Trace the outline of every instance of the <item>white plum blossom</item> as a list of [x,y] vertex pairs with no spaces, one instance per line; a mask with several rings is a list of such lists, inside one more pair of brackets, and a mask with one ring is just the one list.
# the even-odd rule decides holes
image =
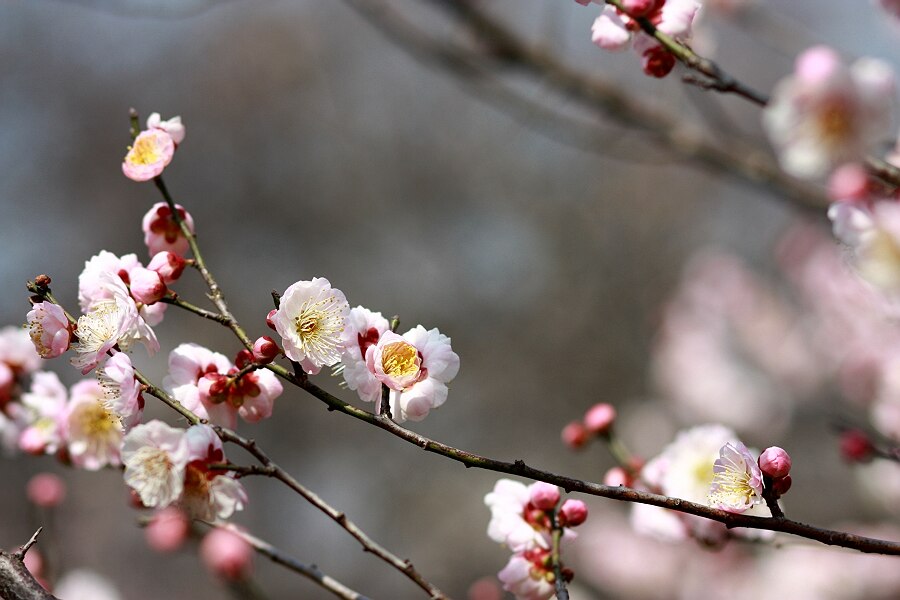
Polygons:
[[[109,251],[103,250],[86,262],[84,268],[79,276],[79,303],[83,312],[87,312],[97,303],[123,294],[133,299],[127,286],[131,284],[131,273],[137,274],[144,268],[134,253],[126,254],[119,257]],[[138,307],[139,313],[148,328],[159,324],[163,319],[167,304],[157,302],[149,305],[141,303]]]
[[57,357],[63,354],[69,347],[71,335],[71,326],[62,307],[50,302],[40,302],[35,304],[27,314],[27,322],[29,329],[29,334],[35,349],[41,357],[47,359]]
[[146,507],[164,508],[180,499],[184,485],[185,473],[189,457],[185,430],[172,427],[158,420],[135,426],[124,438],[121,453],[122,461],[125,468],[124,475],[125,483],[137,492]]
[[487,534],[492,540],[505,545],[514,552],[520,552],[534,548],[550,548],[550,522],[545,519],[543,511],[529,510],[531,492],[530,487],[511,479],[501,479],[496,482],[493,491],[485,496],[484,503],[491,511],[491,519],[488,526]]
[[895,95],[893,71],[888,64],[876,59],[861,58],[848,68],[833,50],[824,46],[817,46],[807,50],[797,58],[794,74],[780,81],[773,90],[772,99],[762,113],[763,125],[778,154],[781,165],[788,173],[801,178],[819,178],[842,163],[861,159],[879,140],[889,128]]
[[341,373],[348,389],[356,391],[362,401],[375,402],[381,397],[381,383],[374,373],[368,369],[366,362],[366,353],[369,347],[377,344],[382,335],[389,330],[390,325],[387,319],[379,312],[374,312],[359,305],[350,311],[349,320],[352,328],[357,334],[357,343],[349,346],[345,349],[341,357],[341,362],[335,371]]
[[829,208],[828,215],[832,222],[835,236],[852,249],[854,264],[861,277],[876,287],[886,292],[895,293],[900,292],[900,204],[892,200],[883,200],[870,203],[844,202],[835,203]]
[[207,373],[227,373],[233,366],[225,356],[194,343],[182,343],[170,352],[168,362],[168,373],[163,380],[163,388],[184,406],[202,418],[209,418],[206,408],[207,402],[202,398],[198,383]]
[[29,391],[22,396],[17,418],[22,427],[19,437],[19,445],[22,450],[34,454],[43,453],[54,454],[63,444],[63,430],[64,420],[67,415],[67,405],[68,393],[56,373],[40,371],[33,374]]
[[426,417],[431,409],[440,407],[448,397],[448,384],[458,373],[460,363],[458,355],[452,351],[450,338],[442,334],[436,329],[426,330],[419,325],[400,336],[391,332],[384,333],[376,345],[370,346],[366,353],[366,363],[369,370],[390,389],[390,404],[393,416],[400,421],[408,420],[420,421]]
[[180,116],[176,116],[166,120],[162,120],[160,113],[155,112],[150,114],[146,122],[146,126],[148,130],[158,129],[168,133],[172,140],[177,147],[183,141],[186,132]]
[[143,402],[140,383],[136,380],[132,363],[128,355],[122,352],[117,352],[105,362],[104,366],[97,371],[98,380],[102,386],[107,404],[114,412],[120,416],[126,430],[140,422],[143,409]]
[[553,581],[554,576],[549,558],[549,551],[544,549],[537,549],[513,555],[507,564],[498,574],[498,578],[503,584],[503,589],[513,594],[517,600],[547,600],[555,594],[555,587]]
[[121,298],[114,300],[108,300],[96,304],[91,311],[79,318],[75,333],[79,337],[73,348],[76,354],[70,361],[72,365],[80,369],[83,374],[87,374],[106,359],[106,354],[116,346],[123,350],[127,350],[133,337],[139,316],[133,303]]
[[754,506],[763,502],[763,476],[756,460],[743,443],[738,442],[733,444],[728,442],[720,450],[720,456],[716,460],[713,467],[714,475],[707,499],[710,506],[735,513],[742,513]]
[[123,437],[122,418],[108,405],[105,392],[100,383],[94,380],[84,380],[75,384],[70,391],[70,399],[64,424],[64,434],[67,441],[70,458],[76,466],[89,470],[97,470],[105,466],[121,464],[119,452]]
[[191,517],[207,521],[229,518],[234,512],[242,510],[248,501],[244,487],[229,473],[208,468],[210,464],[225,463],[225,457],[222,442],[211,427],[204,425],[195,425],[188,429],[185,437],[188,448],[188,462],[186,470],[183,494],[179,504]]
[[317,374],[322,367],[336,364],[345,350],[356,342],[356,334],[349,321],[350,308],[342,291],[331,287],[330,282],[324,278],[315,278],[310,281],[299,281],[289,286],[281,297],[280,306],[271,320],[282,339],[282,346],[287,357],[299,363],[308,374]]

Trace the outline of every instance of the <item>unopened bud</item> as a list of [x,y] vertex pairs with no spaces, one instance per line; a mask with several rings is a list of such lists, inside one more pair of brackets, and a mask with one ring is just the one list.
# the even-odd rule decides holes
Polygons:
[[276,327],[274,323],[274,319],[277,314],[278,310],[273,308],[266,316],[266,325],[274,331],[277,331]]
[[606,472],[603,479],[604,485],[615,487],[621,486],[628,487],[632,487],[634,482],[633,478],[630,475],[623,467],[613,467]]
[[246,349],[242,349],[236,354],[235,361],[235,365],[238,369],[242,369],[252,363],[254,359],[253,353]]
[[840,437],[840,448],[842,456],[849,462],[868,462],[874,456],[875,450],[874,446],[865,432],[857,429],[850,429],[843,432]]
[[51,508],[57,506],[62,503],[66,495],[66,485],[61,478],[54,474],[50,473],[39,473],[31,478],[27,484],[26,491],[28,499],[35,505],[46,508]]
[[279,355],[280,349],[276,342],[270,336],[261,336],[253,343],[253,357],[255,361],[260,364],[269,364]]
[[637,17],[645,16],[655,8],[658,0],[622,0],[622,5],[626,12],[630,15]]
[[560,493],[557,486],[544,482],[536,482],[529,487],[530,497],[531,504],[537,508],[543,510],[550,510],[554,508],[560,499]]
[[165,296],[167,288],[159,273],[142,267],[135,267],[129,273],[131,295],[139,302],[149,305],[155,303]]
[[236,534],[223,529],[215,529],[206,535],[201,543],[200,554],[202,561],[211,572],[227,580],[234,581],[245,579],[250,573],[252,566],[252,548],[245,540]]
[[570,527],[574,527],[580,525],[587,519],[588,513],[587,507],[583,501],[574,499],[567,499],[560,508],[558,517],[560,525]]
[[588,431],[595,434],[602,435],[607,433],[612,426],[616,418],[616,410],[611,404],[605,403],[598,403],[591,407],[586,413],[584,417],[584,424]]
[[655,46],[645,51],[642,56],[642,67],[645,74],[658,78],[664,77],[670,73],[675,66],[676,60],[673,55],[661,46]]
[[869,177],[864,167],[858,163],[847,163],[835,169],[829,178],[828,185],[828,196],[835,201],[862,200],[868,197],[870,192],[869,185]]
[[157,513],[145,529],[145,539],[151,548],[162,553],[169,553],[179,549],[188,538],[190,531],[190,522],[182,510],[174,507],[168,507]]
[[146,267],[158,273],[164,282],[168,285],[179,279],[182,274],[186,264],[185,259],[178,255],[168,251],[161,251],[154,255]]
[[791,464],[791,458],[785,450],[779,447],[769,447],[760,454],[758,461],[759,467],[764,474],[775,479],[785,477],[790,472]]
[[561,439],[565,445],[574,450],[578,450],[585,446],[589,438],[587,430],[581,422],[577,421],[573,421],[563,428],[561,434]]
[[792,479],[790,475],[786,475],[786,476],[772,480],[772,488],[776,495],[780,497],[786,493],[790,488],[792,484]]

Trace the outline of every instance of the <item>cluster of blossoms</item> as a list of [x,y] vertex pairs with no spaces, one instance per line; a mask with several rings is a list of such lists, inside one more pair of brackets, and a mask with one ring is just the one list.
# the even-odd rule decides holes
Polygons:
[[[645,19],[654,25],[657,30],[683,42],[691,39],[692,27],[700,7],[699,1],[691,0],[622,0],[621,8],[595,0],[595,3],[604,5],[602,13],[595,21],[592,27],[592,41],[600,48],[611,51],[622,51],[632,47],[641,57],[643,70],[646,74],[658,78],[665,77],[674,68],[676,61],[675,57],[652,37],[644,32],[636,19]],[[576,0],[583,5],[590,4],[592,0]]]
[[[582,524],[587,518],[587,508],[581,500],[568,499],[560,504],[560,493],[558,487],[542,482],[537,482],[528,486],[510,479],[501,479],[495,485],[493,491],[487,494],[484,501],[492,512],[487,532],[491,539],[508,547],[514,553],[508,563],[497,575],[506,590],[512,593],[520,600],[546,600],[554,594],[556,576],[552,562],[552,536],[554,529],[561,530],[561,540],[572,540],[577,536],[570,528]],[[560,567],[560,571],[567,582],[573,578],[573,572],[569,569]]]
[[452,351],[449,338],[436,329],[426,330],[421,324],[401,335],[390,330],[390,324],[381,314],[362,307],[350,308],[343,293],[332,287],[327,279],[315,278],[310,281],[299,281],[287,288],[281,297],[279,308],[270,312],[267,320],[272,328],[281,336],[284,354],[310,374],[317,374],[323,366],[333,366],[341,373],[348,388],[356,391],[362,401],[376,402],[376,413],[380,408],[382,384],[389,389],[390,408],[395,419],[419,421],[425,418],[431,410],[443,404],[448,394],[448,384],[459,371],[459,356]]

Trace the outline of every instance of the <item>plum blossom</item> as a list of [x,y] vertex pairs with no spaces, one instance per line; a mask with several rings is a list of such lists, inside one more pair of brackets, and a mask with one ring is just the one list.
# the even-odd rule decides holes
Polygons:
[[140,132],[134,140],[122,162],[122,170],[126,177],[134,181],[141,182],[149,180],[160,175],[173,158],[175,147],[175,143],[172,136],[167,132],[161,129],[149,129]]
[[176,147],[181,144],[185,136],[185,128],[179,115],[166,120],[162,120],[160,113],[155,112],[150,114],[146,122],[147,130],[161,130],[168,134],[171,138]]
[[[183,258],[189,249],[189,243],[173,216],[171,208],[164,202],[158,202],[145,214],[142,220],[142,229],[144,233],[144,242],[148,248],[150,255],[155,255],[160,252],[166,251]],[[191,234],[195,232],[193,217],[180,205],[176,204],[175,207],[179,217],[184,222]]]
[[188,449],[188,463],[186,468],[183,494],[179,504],[191,517],[207,521],[229,518],[235,511],[242,510],[248,501],[244,488],[231,474],[208,468],[212,464],[222,464],[225,460],[222,442],[211,427],[204,425],[195,425],[188,429],[185,437]]
[[47,359],[57,357],[63,354],[69,347],[71,336],[71,326],[61,306],[50,302],[40,302],[33,305],[32,310],[27,313],[27,321],[29,329],[29,334],[35,349],[41,357]]
[[117,414],[121,417],[123,425],[126,430],[140,422],[144,404],[139,383],[135,378],[133,365],[128,355],[122,352],[118,352],[108,359],[102,368],[97,371],[98,380],[102,387],[107,405]]
[[535,548],[513,555],[507,564],[498,574],[498,578],[503,584],[503,589],[514,594],[517,600],[547,600],[554,595],[554,575],[550,559],[550,551],[543,548]]
[[446,400],[448,393],[447,384],[457,375],[460,365],[458,355],[452,351],[450,338],[442,334],[436,329],[426,330],[420,324],[401,336],[389,331],[380,336],[378,343],[369,347],[366,352],[366,363],[369,370],[390,389],[390,404],[393,416],[400,421],[409,420],[420,421],[426,417],[431,409],[440,407]]
[[76,329],[77,341],[74,347],[76,355],[70,361],[72,365],[80,369],[82,374],[86,374],[104,361],[108,352],[118,345],[120,349],[125,350],[129,347],[139,317],[135,305],[122,298],[97,303],[90,312],[80,317]]
[[123,437],[122,418],[108,404],[105,391],[99,382],[92,380],[83,380],[72,386],[64,424],[64,434],[67,440],[69,454],[73,463],[77,466],[88,470],[97,470],[105,466],[121,464],[119,452]]
[[379,312],[374,312],[361,306],[350,309],[349,319],[351,326],[357,333],[357,343],[347,347],[342,354],[340,364],[335,371],[342,374],[348,389],[356,391],[362,401],[375,402],[381,397],[381,383],[374,373],[368,369],[366,362],[366,355],[368,348],[378,343],[382,335],[389,330],[390,325],[387,319]]
[[763,476],[756,459],[752,456],[744,444],[738,442],[734,444],[726,443],[720,450],[720,456],[715,462],[713,467],[714,475],[708,496],[708,504],[713,507],[735,513],[742,513],[753,506],[763,502]]
[[282,339],[282,345],[288,358],[299,363],[308,374],[317,374],[323,366],[330,366],[337,363],[345,349],[356,343],[356,334],[349,320],[350,309],[343,292],[332,287],[326,278],[315,278],[310,281],[299,281],[289,286],[281,297],[280,306],[271,320]]
[[67,415],[68,392],[55,373],[39,371],[34,374],[29,391],[22,395],[17,416],[22,428],[18,441],[20,449],[31,454],[54,453],[64,444],[63,433],[64,422]]
[[67,600],[123,600],[123,597],[109,580],[95,572],[84,569],[77,569],[68,572],[61,577],[54,589],[54,595]]
[[819,178],[840,164],[862,158],[878,141],[890,124],[895,95],[893,71],[888,64],[876,59],[861,58],[848,68],[831,48],[817,46],[807,50],[797,58],[794,74],[783,79],[774,88],[771,101],[763,111],[763,125],[778,154],[781,165],[789,174],[804,178]]
[[828,215],[832,222],[835,236],[851,248],[856,268],[862,278],[883,291],[895,294],[900,291],[900,204],[890,199],[871,203],[845,202],[836,202],[829,208]]
[[238,414],[246,421],[255,422],[271,416],[275,399],[282,394],[283,388],[276,376],[270,371],[261,369],[246,373],[239,379],[233,376],[239,371],[225,356],[193,343],[186,343],[178,346],[169,355],[169,371],[163,382],[163,387],[187,408],[202,418],[207,418],[218,424],[234,428]]
[[172,427],[158,420],[154,420],[145,424],[137,425],[124,437],[121,452],[122,461],[125,468],[124,475],[125,483],[137,492],[143,504],[148,507],[164,508],[175,502],[181,497],[185,478],[185,473],[189,457],[185,430]]
[[142,320],[138,324],[144,338],[152,338],[152,332],[149,328],[161,322],[168,305],[160,303],[148,305],[133,295],[128,287],[131,283],[132,275],[140,279],[140,273],[144,268],[134,253],[119,257],[110,252],[103,250],[86,262],[84,268],[79,276],[79,303],[83,312],[87,312],[98,302],[111,299],[117,295],[122,295],[142,304],[137,307]]
[[12,397],[15,390],[22,377],[38,369],[42,360],[34,346],[27,331],[20,327],[7,326],[0,329],[0,411],[2,411],[6,404]]
[[205,536],[200,546],[200,557],[206,567],[216,575],[230,581],[238,581],[248,577],[252,569],[253,549],[245,539],[233,531],[221,528],[216,528]]
[[[542,483],[537,483],[527,486],[511,479],[499,479],[491,492],[486,495],[484,501],[491,511],[491,519],[488,526],[487,534],[491,539],[508,547],[514,552],[521,552],[535,548],[549,548],[552,523],[549,509],[538,508],[535,503],[542,503],[555,487]],[[567,537],[574,537],[574,532],[566,531]],[[558,500],[558,489],[555,496]]]

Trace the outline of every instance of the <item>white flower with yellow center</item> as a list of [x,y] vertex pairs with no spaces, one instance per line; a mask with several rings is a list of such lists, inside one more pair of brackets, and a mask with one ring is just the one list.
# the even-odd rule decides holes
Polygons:
[[340,290],[332,288],[328,280],[324,278],[315,278],[310,281],[299,281],[288,287],[281,298],[280,306],[271,320],[281,337],[285,353],[290,359],[299,363],[308,374],[316,374],[324,366],[334,365],[340,360],[342,352],[352,343],[356,335],[349,321],[350,308],[344,295]]
[[710,506],[735,513],[742,513],[763,501],[763,478],[762,473],[757,463],[744,444],[740,442],[733,443],[726,443],[720,450],[720,456],[715,462],[713,468],[714,474],[707,500]]
[[94,380],[83,380],[72,387],[65,424],[69,455],[76,466],[90,470],[97,470],[107,465],[120,465],[119,451],[123,437],[122,418],[107,403],[104,391],[100,383]]
[[185,430],[171,427],[157,419],[145,424],[136,426],[124,437],[121,455],[125,468],[124,477],[126,484],[137,492],[145,506],[163,508],[178,500],[182,494],[188,457],[188,449],[185,437]]
[[138,316],[134,306],[118,299],[98,302],[92,310],[78,319],[76,333],[78,340],[74,347],[76,354],[71,360],[72,365],[81,369],[83,375],[88,373],[104,360],[106,353],[118,344],[121,350],[126,350],[130,341],[129,334]]

